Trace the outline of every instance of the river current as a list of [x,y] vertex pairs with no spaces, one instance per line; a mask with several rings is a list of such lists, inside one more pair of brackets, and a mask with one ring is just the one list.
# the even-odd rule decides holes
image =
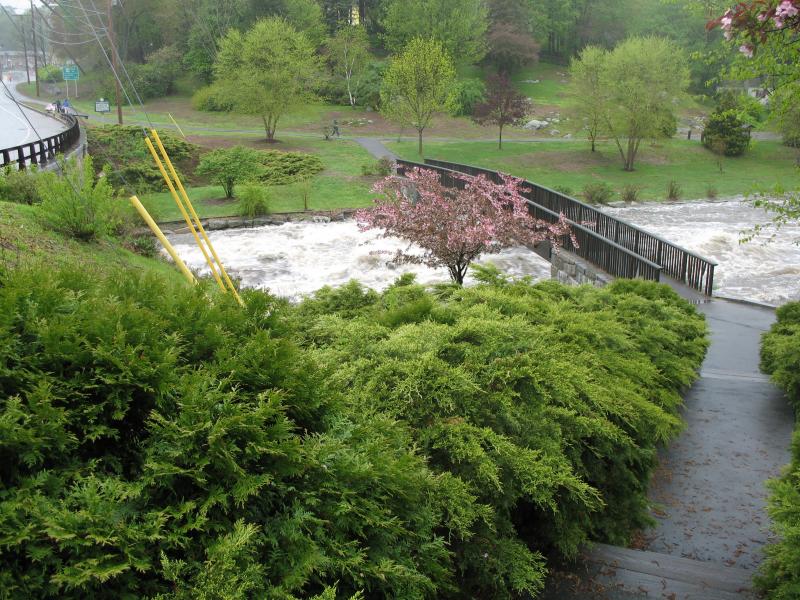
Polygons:
[[[275,294],[296,300],[326,285],[338,286],[356,278],[366,286],[378,289],[385,288],[404,272],[414,272],[419,282],[425,284],[448,281],[447,271],[418,265],[391,266],[388,259],[396,250],[409,248],[407,242],[394,238],[384,238],[376,231],[360,232],[353,221],[326,223],[302,222],[255,228],[209,232],[209,236],[229,272],[239,278],[244,286],[269,290]],[[786,227],[768,244],[771,232],[765,233],[750,243],[740,244],[741,231],[769,219],[764,212],[753,208],[742,198],[727,201],[674,203],[654,203],[607,209],[608,213],[628,221],[718,263],[715,276],[715,295],[779,304],[800,297],[800,247],[793,242],[800,239],[800,226]],[[529,275],[536,280],[550,278],[550,265],[525,247],[506,249],[498,254],[485,256],[481,262],[492,262],[501,270],[514,276]],[[208,273],[203,257],[190,235],[171,235],[170,239],[189,267],[204,275]]]

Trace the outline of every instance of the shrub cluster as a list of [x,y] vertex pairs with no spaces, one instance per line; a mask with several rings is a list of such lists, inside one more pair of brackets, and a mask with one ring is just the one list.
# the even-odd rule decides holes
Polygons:
[[299,152],[286,152],[275,150],[262,151],[262,159],[264,168],[259,178],[260,181],[267,185],[283,185],[306,179],[324,170],[324,165],[321,159],[316,155]]
[[367,176],[376,176],[385,177],[391,174],[394,169],[394,162],[390,159],[386,157],[382,157],[373,163],[369,164],[363,164],[361,168],[362,175]]
[[571,557],[587,538],[624,544],[634,530],[648,524],[646,489],[656,461],[656,446],[672,437],[682,426],[677,414],[679,390],[693,380],[706,348],[705,325],[694,309],[663,285],[620,281],[605,289],[569,288],[553,283],[509,283],[489,269],[480,276],[488,283],[472,288],[441,288],[435,296],[404,278],[380,296],[353,283],[337,290],[325,289],[299,307],[305,346],[313,349],[330,385],[345,396],[358,413],[389,414],[406,424],[434,472],[464,487],[451,497],[460,527],[446,533],[461,576],[461,588],[466,597],[506,598],[521,593],[534,593],[542,586],[543,555],[554,551]]
[[582,194],[585,201],[591,204],[606,204],[613,198],[614,194],[613,188],[605,182],[588,183],[583,189]]
[[[99,127],[87,128],[88,153],[95,157],[96,172],[105,171],[113,187],[126,187],[131,192],[161,191],[166,189],[166,185],[145,144],[141,126],[128,126],[106,125]],[[183,174],[187,166],[198,153],[198,147],[167,132],[158,132],[171,160],[186,184],[186,180]]]
[[0,293],[0,597],[149,597],[163,600],[273,598],[384,598],[511,597],[541,589],[547,550],[572,555],[586,538],[620,542],[648,521],[645,490],[656,460],[655,447],[679,431],[679,390],[693,379],[706,347],[703,319],[664,285],[620,281],[605,289],[505,281],[495,270],[482,271],[483,284],[467,289],[446,286],[429,293],[406,276],[381,295],[353,283],[337,290],[325,289],[296,308],[258,291],[244,291],[245,309],[205,284],[193,288],[146,274],[123,271],[112,275],[41,268],[2,274]]
[[[761,568],[761,575],[755,581],[770,598],[776,600],[787,600],[800,597],[800,428],[797,428],[793,437],[791,462],[781,477],[769,483],[771,493],[768,510],[773,522],[773,528],[779,540],[765,549],[766,559]],[[764,372],[770,374],[773,381],[785,391],[796,412],[800,407],[800,302],[785,304],[777,310],[777,321],[762,338],[761,355],[761,367]]]
[[702,140],[705,147],[717,154],[727,156],[741,156],[749,149],[751,136],[749,127],[734,110],[716,111],[710,115],[702,134]]
[[269,214],[269,190],[261,185],[257,184],[246,184],[242,186],[238,195],[239,203],[239,210],[241,215],[250,218],[258,216]]
[[9,165],[0,171],[0,201],[11,202],[30,205],[34,204],[38,204],[41,200],[37,183],[39,178],[39,172],[34,166],[25,170],[19,170]]

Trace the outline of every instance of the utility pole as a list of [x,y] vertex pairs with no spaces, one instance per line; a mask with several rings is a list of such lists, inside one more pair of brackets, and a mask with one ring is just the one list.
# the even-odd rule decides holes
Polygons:
[[33,43],[34,65],[35,74],[36,90],[36,96],[39,97],[40,95],[40,87],[38,73],[38,60],[36,40],[35,17],[35,13],[34,9],[33,0],[30,0],[31,14],[32,27]]
[[112,11],[112,4],[113,0],[107,0],[107,31],[111,47],[113,68],[114,72],[115,88],[115,95],[117,107],[118,120],[118,124],[122,125],[123,121],[120,84],[118,74],[118,56],[115,42],[113,22]]
[[24,27],[24,19],[21,19],[20,22],[22,35],[23,53],[24,51],[25,68],[28,85],[31,83],[30,77],[30,73],[28,60],[27,45],[26,37]]

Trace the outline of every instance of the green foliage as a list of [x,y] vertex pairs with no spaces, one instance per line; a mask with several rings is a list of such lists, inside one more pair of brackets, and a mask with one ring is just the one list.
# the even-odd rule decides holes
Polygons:
[[367,176],[376,176],[385,177],[391,174],[394,168],[394,164],[392,160],[386,157],[382,157],[373,163],[369,164],[365,164],[361,166],[362,175]]
[[211,112],[228,112],[233,110],[233,104],[229,99],[225,97],[224,91],[213,85],[209,85],[198,89],[192,96],[192,106],[195,110]]
[[217,84],[239,113],[259,115],[263,119],[267,141],[273,141],[278,122],[282,116],[298,108],[313,97],[311,93],[319,74],[319,60],[306,36],[282,18],[272,17],[260,20],[249,30],[243,34],[236,30],[230,30],[221,41],[214,68]]
[[703,145],[716,154],[727,156],[742,156],[750,146],[750,128],[739,116],[735,110],[725,110],[720,112],[714,112],[709,117],[702,135]]
[[53,173],[42,173],[37,182],[38,191],[42,201],[41,206],[43,218],[46,225],[54,230],[81,241],[93,241],[108,235],[117,233],[133,218],[127,208],[122,209],[122,201],[115,198],[113,189],[107,178],[95,176],[91,156],[86,156],[81,164],[72,159],[62,165],[63,175],[59,176]]
[[[791,461],[781,477],[770,482],[769,486],[771,494],[768,509],[778,541],[766,547],[766,559],[762,565],[760,576],[756,578],[756,583],[771,599],[786,600],[797,597],[800,592],[800,427],[793,436]],[[762,338],[761,353],[761,369],[771,375],[771,379],[787,393],[790,402],[796,410],[800,409],[800,303],[795,302],[782,305],[777,311],[777,321]]]
[[771,118],[782,135],[784,144],[791,147],[800,148],[800,82],[796,82],[791,85],[787,85],[777,90],[770,98],[772,110]]
[[259,180],[266,185],[282,185],[305,180],[324,170],[325,166],[321,159],[317,155],[298,152],[286,152],[274,150],[261,152],[262,169],[259,175]]
[[41,82],[50,83],[54,83],[62,81],[62,69],[55,65],[46,65],[38,68],[38,78]]
[[226,198],[232,198],[234,194],[234,188],[237,183],[259,180],[262,167],[262,153],[256,150],[241,146],[235,146],[228,148],[221,148],[210,151],[201,157],[195,174],[209,176],[211,181],[222,186]]
[[389,117],[414,127],[418,133],[418,151],[422,154],[422,133],[429,124],[434,113],[451,109],[455,100],[454,85],[456,78],[455,68],[449,55],[440,42],[429,39],[415,38],[410,41],[401,54],[393,59],[385,75],[381,95],[383,109]]
[[175,92],[175,82],[182,72],[182,54],[176,46],[163,46],[148,56],[144,64],[131,64],[128,70],[136,90],[143,99],[160,98]]
[[362,589],[377,597],[432,598],[451,589],[454,570],[446,539],[464,516],[449,492],[461,490],[454,478],[434,475],[415,451],[407,427],[384,414],[360,414],[348,408],[339,393],[326,387],[314,358],[290,341],[285,304],[259,292],[244,292],[246,309],[206,284],[195,287],[128,270],[109,275],[77,268],[60,271],[48,267],[4,273],[0,290],[0,587],[1,598],[138,598],[183,599],[308,598],[327,589],[321,599],[356,597]]
[[613,198],[614,192],[612,187],[607,182],[598,182],[588,184],[583,188],[582,195],[585,201],[592,204],[606,204]]
[[605,289],[507,281],[495,270],[483,267],[477,275],[484,284],[468,288],[444,287],[435,297],[405,276],[380,296],[353,282],[337,290],[325,288],[297,308],[304,344],[314,351],[332,388],[344,393],[356,411],[388,413],[406,423],[432,469],[453,486],[447,496],[460,507],[451,516],[450,540],[465,597],[509,598],[522,593],[536,594],[543,582],[542,552],[556,550],[570,557],[587,538],[624,543],[634,529],[648,523],[646,488],[656,462],[655,448],[679,431],[679,390],[694,379],[707,345],[703,320],[690,305],[665,286],[638,281],[620,281]]
[[459,62],[470,64],[476,64],[486,53],[486,34],[488,26],[488,16],[486,7],[481,0],[388,0],[382,24],[385,32],[384,39],[389,50],[396,54],[404,50],[411,41],[417,38],[423,38],[438,42],[449,55]]
[[481,79],[475,78],[466,78],[458,80],[456,86],[455,97],[451,111],[451,115],[458,116],[470,115],[473,113],[475,106],[484,100],[486,93],[486,87]]
[[639,186],[632,184],[626,184],[620,192],[620,196],[621,200],[627,203],[638,202],[641,189]]
[[39,203],[41,200],[37,183],[39,178],[39,172],[35,167],[23,170],[16,169],[9,165],[0,171],[0,201],[12,202],[30,205]]
[[[97,173],[103,171],[115,188],[128,188],[128,192],[160,191],[166,189],[166,185],[145,144],[142,128],[137,126],[103,125],[105,126],[87,128],[88,152],[94,157]],[[159,136],[173,164],[185,183],[188,181],[182,176],[183,168],[198,154],[198,146],[162,130]]]
[[256,184],[247,184],[242,185],[238,195],[240,215],[251,218],[268,214],[269,212],[269,191],[263,186]]
[[356,96],[359,105],[375,109],[379,109],[381,104],[381,91],[383,84],[383,79],[386,68],[386,63],[381,61],[372,61],[365,67],[365,71],[357,87]]
[[326,44],[334,78],[344,83],[347,94],[347,102],[354,107],[358,102],[357,93],[363,76],[369,61],[369,42],[366,31],[362,26],[354,26],[347,24],[339,28],[334,35]]
[[677,45],[663,38],[649,36],[629,38],[610,51],[595,47],[586,48],[572,65],[571,70],[576,82],[571,93],[576,99],[575,111],[578,118],[585,123],[594,147],[594,141],[600,132],[605,133],[615,141],[626,171],[633,170],[642,139],[670,136],[675,130],[674,103],[684,92],[688,84],[689,74],[684,53]]
[[682,195],[682,189],[679,183],[674,180],[668,182],[666,190],[666,199],[672,201],[676,201],[680,199]]

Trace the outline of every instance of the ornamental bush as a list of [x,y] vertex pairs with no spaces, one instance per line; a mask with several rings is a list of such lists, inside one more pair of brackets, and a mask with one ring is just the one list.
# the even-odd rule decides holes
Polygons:
[[502,598],[539,591],[543,583],[544,554],[554,551],[570,557],[589,539],[625,544],[634,530],[649,523],[646,489],[656,463],[656,448],[681,430],[679,391],[694,379],[707,347],[705,324],[695,309],[666,287],[650,283],[620,281],[605,289],[506,281],[494,269],[478,269],[484,284],[468,288],[444,286],[433,295],[404,277],[380,296],[353,283],[337,290],[324,289],[297,309],[303,344],[314,351],[328,381],[359,413],[388,413],[406,424],[434,472],[460,481],[475,505],[459,518],[464,528],[449,535],[464,596]]
[[245,310],[207,285],[192,287],[128,269],[109,275],[77,268],[58,271],[45,267],[2,274],[0,302],[0,598],[158,598],[162,600],[276,598],[348,599],[362,590],[371,597],[433,598],[454,588],[455,570],[447,538],[464,527],[476,509],[462,481],[434,474],[415,450],[407,427],[387,414],[352,412],[338,391],[327,387],[312,356],[290,341],[284,303],[260,292],[243,292]]
[[[756,582],[771,600],[788,600],[800,596],[800,427],[793,435],[791,462],[781,477],[768,483],[771,493],[768,509],[778,541],[766,547],[766,557]],[[800,407],[800,303],[794,302],[781,306],[777,311],[777,321],[762,338],[761,355],[761,367],[764,372],[770,374],[773,381],[785,391],[796,412]]]
[[1,273],[0,288],[0,597],[211,599],[511,598],[541,590],[549,551],[572,556],[587,538],[621,543],[648,520],[646,487],[656,461],[656,447],[679,431],[679,390],[693,380],[706,348],[705,325],[695,309],[663,285],[621,280],[604,289],[507,280],[492,268],[479,269],[476,287],[441,286],[429,292],[406,275],[381,294],[352,283],[338,289],[325,288],[295,308],[260,291],[243,291],[244,309],[206,282],[194,287],[128,269],[108,274],[44,266]]
[[719,112],[715,112],[710,115],[702,135],[703,145],[714,153],[726,156],[742,156],[750,146],[750,129],[734,110],[726,110]]

